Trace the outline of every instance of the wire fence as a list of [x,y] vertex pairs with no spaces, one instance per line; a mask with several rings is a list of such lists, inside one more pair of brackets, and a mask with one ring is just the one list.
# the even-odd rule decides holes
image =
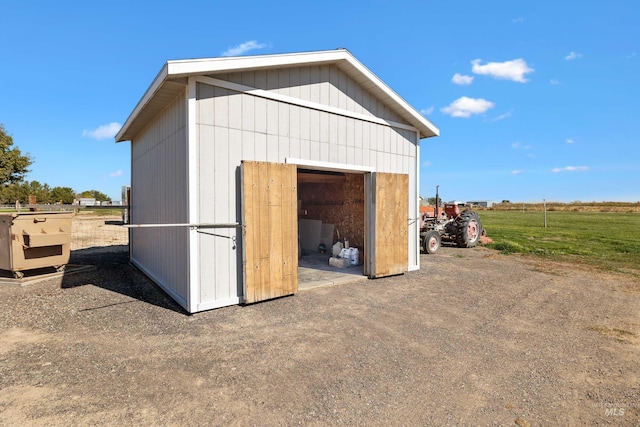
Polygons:
[[9,206],[0,206],[0,211],[5,212],[51,212],[66,211],[75,213],[72,219],[70,250],[73,251],[93,249],[111,250],[126,250],[129,243],[129,231],[124,226],[127,210],[127,206],[92,206],[70,205],[29,205],[17,207],[9,204]]
[[72,251],[77,250],[95,248],[121,248],[129,244],[129,236],[128,229],[123,226],[123,221],[121,215],[106,214],[96,215],[92,212],[80,212],[72,219],[71,248]]

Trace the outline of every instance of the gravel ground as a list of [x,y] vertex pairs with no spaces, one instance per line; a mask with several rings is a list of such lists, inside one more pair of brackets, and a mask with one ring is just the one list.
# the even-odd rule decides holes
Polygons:
[[638,364],[640,353],[640,282],[636,279],[514,256],[503,256],[483,248],[470,249],[444,248],[436,255],[422,255],[422,270],[400,276],[305,291],[294,296],[244,307],[233,306],[189,316],[129,263],[125,250],[74,251],[71,262],[95,264],[95,270],[28,286],[4,285],[0,289],[0,426],[135,425],[515,425],[640,425],[640,386]]

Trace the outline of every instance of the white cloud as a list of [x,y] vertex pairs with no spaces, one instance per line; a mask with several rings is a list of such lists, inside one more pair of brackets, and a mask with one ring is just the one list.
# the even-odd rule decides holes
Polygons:
[[425,109],[423,109],[419,112],[425,116],[429,115],[434,111],[434,107],[432,106]]
[[118,177],[123,175],[123,171],[121,170],[120,170],[110,173],[109,174],[110,177]]
[[523,173],[525,171],[522,169],[516,169],[512,171],[512,172],[510,173],[515,175]]
[[511,116],[513,111],[514,110],[512,110],[500,115],[492,120],[493,122],[500,121]]
[[628,59],[630,59],[636,56],[638,54],[635,52],[633,52],[625,57]]
[[432,162],[430,161],[425,161],[423,164],[424,167],[430,167],[432,164]]
[[222,56],[237,56],[247,52],[251,50],[260,49],[267,47],[268,45],[264,43],[260,43],[254,40],[251,40],[230,48],[226,51],[222,53]]
[[561,82],[557,79],[551,79],[550,82],[551,85],[559,85],[560,83]]
[[116,122],[112,122],[106,125],[102,125],[97,128],[93,130],[83,130],[82,135],[84,137],[89,137],[98,140],[116,137],[115,136],[121,128],[123,126]]
[[463,85],[469,85],[473,82],[474,78],[473,76],[464,75],[457,73],[453,75],[452,81],[454,84]]
[[476,74],[487,75],[494,77],[496,79],[501,79],[510,80],[523,83],[528,81],[524,75],[535,71],[533,68],[529,67],[524,59],[521,58],[503,62],[489,62],[483,65],[480,64],[482,60],[478,59],[471,61],[472,65],[472,72]]
[[522,23],[526,20],[524,18],[520,17],[517,18],[512,20],[513,23]]
[[524,145],[520,142],[516,142],[511,144],[512,148],[517,149],[528,150],[532,148],[531,145]]
[[442,112],[453,117],[460,117],[467,118],[474,114],[481,114],[494,107],[494,103],[481,98],[471,98],[464,96],[452,102],[449,106],[441,108]]
[[566,57],[565,55],[565,60],[572,60],[577,59],[582,57],[582,54],[579,53],[574,51],[571,51]]
[[574,140],[570,138],[566,138],[565,141],[568,144],[574,144],[575,142]]
[[565,166],[567,167],[559,168],[553,168],[552,171],[553,173],[566,172],[587,171],[589,168],[585,166]]

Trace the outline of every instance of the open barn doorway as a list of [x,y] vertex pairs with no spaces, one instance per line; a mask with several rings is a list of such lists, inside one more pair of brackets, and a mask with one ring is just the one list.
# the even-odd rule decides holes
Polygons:
[[[368,255],[365,253],[366,239],[365,214],[366,210],[365,185],[367,174],[362,172],[353,172],[318,170],[299,166],[297,172],[299,254],[298,267],[298,289],[302,290],[320,286],[340,284],[366,279],[364,265]],[[348,259],[345,252],[340,258],[339,249],[344,246],[351,248]],[[334,258],[334,245],[336,254]]]

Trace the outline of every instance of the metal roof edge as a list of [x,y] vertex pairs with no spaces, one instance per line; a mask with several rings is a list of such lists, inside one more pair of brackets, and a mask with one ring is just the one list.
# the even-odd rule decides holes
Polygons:
[[162,67],[151,84],[147,89],[142,97],[128,117],[123,125],[116,135],[115,138],[116,143],[130,140],[124,137],[128,129],[135,120],[142,110],[149,102],[160,88],[168,76],[168,61]]
[[336,63],[342,61],[346,61],[384,93],[398,106],[405,110],[415,122],[411,124],[419,129],[421,137],[439,136],[439,129],[379,78],[346,49],[331,50],[249,56],[223,57],[177,60],[170,60],[165,63],[162,68],[115,137],[116,143],[128,140],[127,132],[140,113],[167,80],[181,77],[256,68],[271,68],[275,67],[325,63]]
[[[354,56],[346,50],[345,51],[349,55],[347,59],[362,73],[371,81],[390,97],[398,104],[403,107],[406,111],[410,113],[412,117],[430,131],[433,135],[425,135],[425,137],[435,136],[439,136],[439,128],[426,118],[398,94],[385,83]],[[421,135],[423,132],[421,128]]]

